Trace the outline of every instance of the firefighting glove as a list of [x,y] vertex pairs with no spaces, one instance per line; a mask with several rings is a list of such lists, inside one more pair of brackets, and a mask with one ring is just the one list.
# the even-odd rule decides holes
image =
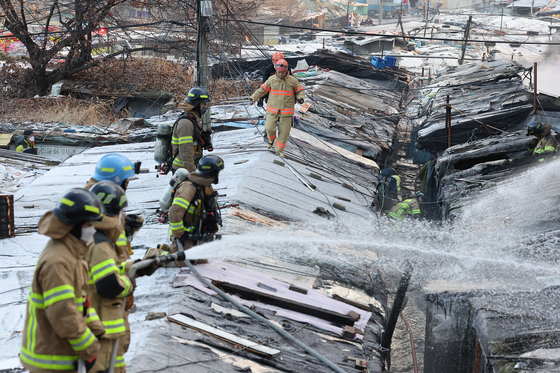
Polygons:
[[539,141],[537,138],[532,138],[527,142],[528,149],[533,150],[537,145]]
[[146,276],[151,276],[158,268],[158,266],[154,259],[154,261],[149,265],[150,266],[144,268],[138,269],[136,273],[137,277]]
[[262,98],[258,100],[257,105],[257,106],[262,108],[264,104],[264,99]]
[[131,309],[134,303],[134,297],[132,292],[131,294],[126,297],[125,304],[125,311],[127,311]]
[[298,102],[296,103],[303,104],[304,103],[304,99],[302,98],[300,98],[296,100]]
[[[88,372],[94,367],[97,357],[98,356],[94,356],[94,357],[87,361],[84,361],[86,369],[86,372]],[[78,361],[76,360],[73,365],[75,370],[78,370]]]
[[131,242],[134,236],[140,229],[143,226],[144,220],[141,216],[134,214],[127,214],[125,217],[125,233],[128,242]]

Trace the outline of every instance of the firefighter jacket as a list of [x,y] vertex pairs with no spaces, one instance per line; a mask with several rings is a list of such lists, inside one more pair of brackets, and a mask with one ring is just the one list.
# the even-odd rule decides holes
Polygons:
[[[121,249],[119,252],[120,253],[119,260],[124,261],[130,259],[131,250],[130,250],[130,245],[128,242],[125,232],[123,231],[118,238],[115,244]],[[99,182],[99,181],[93,178],[91,178],[84,187],[85,189],[90,190],[92,186]],[[99,224],[104,224],[106,218],[110,218],[107,216],[105,214],[101,223],[94,223],[95,229],[102,229],[104,228],[99,228]],[[123,213],[121,217],[122,221],[121,227],[122,226],[124,227],[126,217]]]
[[87,322],[87,311],[84,307],[85,291],[87,284],[87,263],[82,259],[87,246],[69,232],[73,227],[63,224],[50,210],[39,221],[39,233],[51,238],[37,261],[27,304],[27,312],[23,334],[23,341],[20,353],[20,359],[25,368],[34,373],[57,372],[63,370],[75,370],[74,365],[80,357],[87,361],[96,356],[100,349],[98,340]]
[[529,148],[528,151],[533,154],[539,157],[540,162],[544,161],[546,157],[556,158],[558,149],[558,142],[555,137],[551,133],[552,124],[546,123],[543,128],[543,136],[539,140],[534,148]]
[[391,210],[388,215],[392,218],[399,220],[403,220],[408,216],[415,218],[420,218],[421,214],[420,206],[416,199],[407,199],[401,202],[400,202],[394,206]]
[[294,116],[294,107],[296,98],[302,100],[305,96],[303,87],[296,78],[289,74],[288,74],[282,79],[276,74],[272,76],[264,83],[261,86],[250,98],[255,101],[269,93],[266,110],[269,113],[275,114],[281,117],[284,116]]
[[133,290],[132,282],[125,273],[134,261],[122,262],[119,259],[121,249],[115,243],[121,234],[123,227],[119,223],[119,217],[106,217],[103,222],[95,224],[97,231],[88,245],[85,259],[89,267],[89,276],[87,291],[91,304],[96,310],[105,328],[104,339],[114,339],[124,336],[126,330],[123,317],[122,304],[124,298],[131,294]]
[[[177,187],[172,205],[169,210],[170,236],[177,238],[181,237],[185,232],[192,233],[198,232],[198,226],[200,222],[201,208],[204,199],[210,197],[214,191],[211,185],[215,178],[204,177],[195,173],[191,173],[187,180],[183,182]],[[197,196],[197,185],[200,185],[200,196]]]
[[[263,76],[262,83],[264,83],[272,76],[276,74],[276,70],[274,64],[270,64],[263,69]],[[261,98],[261,100],[264,99],[265,103],[266,101],[267,103],[269,94],[267,93],[266,95]],[[288,74],[291,75],[292,71],[291,72],[291,68],[288,67]]]
[[28,153],[29,154],[38,154],[38,148],[33,144],[25,139],[24,139],[19,142],[17,147],[16,148],[16,152]]
[[186,116],[190,114],[194,121],[188,118],[180,118],[173,129],[172,138],[172,153],[175,157],[172,166],[174,170],[181,168],[186,168],[189,173],[195,172],[198,161],[202,156],[202,145],[200,135],[202,133],[201,118],[198,112],[192,110],[195,108],[184,100],[179,106],[184,112],[181,116]]

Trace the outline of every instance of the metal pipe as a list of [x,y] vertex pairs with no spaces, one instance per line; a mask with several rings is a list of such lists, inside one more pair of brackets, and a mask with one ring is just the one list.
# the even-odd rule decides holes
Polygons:
[[536,115],[537,109],[537,62],[534,62],[534,102],[534,111]]

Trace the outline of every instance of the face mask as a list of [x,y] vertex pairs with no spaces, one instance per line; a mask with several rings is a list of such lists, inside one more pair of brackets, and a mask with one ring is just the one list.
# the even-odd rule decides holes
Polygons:
[[96,231],[95,227],[92,225],[91,227],[85,228],[82,227],[81,232],[81,241],[88,243],[91,239],[95,233]]
[[207,112],[208,108],[208,106],[204,106],[206,107],[201,107],[200,110],[201,115],[203,115]]
[[30,142],[34,142],[35,140],[34,136],[32,136],[28,138],[29,143]]

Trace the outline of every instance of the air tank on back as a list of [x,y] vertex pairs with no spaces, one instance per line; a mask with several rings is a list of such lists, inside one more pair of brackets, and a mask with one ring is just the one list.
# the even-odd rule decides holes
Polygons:
[[173,201],[173,191],[179,184],[187,179],[190,173],[184,168],[179,168],[172,177],[168,185],[159,201],[161,209],[165,211],[169,209]]
[[156,139],[154,151],[154,160],[159,164],[166,162],[168,158],[168,150],[171,145],[172,130],[172,126],[161,122],[158,126],[156,134]]

